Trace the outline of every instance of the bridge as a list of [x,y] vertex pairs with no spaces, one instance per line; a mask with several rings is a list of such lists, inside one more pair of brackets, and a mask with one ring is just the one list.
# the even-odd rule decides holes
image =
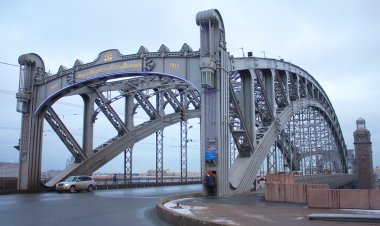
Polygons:
[[[20,170],[18,182],[18,190],[35,191],[41,190],[41,156],[43,144],[43,124],[48,123],[75,159],[75,163],[68,167],[59,175],[47,182],[44,186],[52,186],[61,179],[76,174],[91,174],[123,152],[125,156],[125,172],[132,181],[132,156],[134,144],[151,135],[156,134],[156,182],[163,180],[163,150],[164,128],[180,123],[181,145],[181,181],[187,181],[187,141],[188,119],[201,118],[201,145],[200,150],[202,171],[214,171],[217,176],[217,196],[226,196],[240,194],[250,191],[259,170],[265,160],[267,172],[299,172],[320,177],[325,169],[336,174],[343,174],[338,184],[342,185],[353,180],[353,175],[348,175],[347,150],[339,123],[332,104],[318,81],[301,67],[286,61],[252,56],[237,58],[229,55],[226,43],[226,32],[221,15],[216,9],[199,12],[196,16],[196,23],[200,29],[200,49],[195,51],[185,43],[179,51],[172,51],[164,44],[155,53],[141,46],[136,53],[125,55],[114,49],[101,52],[93,62],[84,63],[77,59],[71,69],[61,65],[56,74],[46,72],[43,59],[33,52],[19,56],[20,72],[20,84],[17,96],[17,111],[22,114],[22,128],[20,140]],[[75,139],[54,108],[54,103],[67,96],[80,96],[84,102],[82,142]],[[115,130],[115,134],[110,134],[107,141],[98,146],[94,146],[94,128],[99,114],[103,114]],[[143,109],[150,119],[140,124],[134,119],[138,108]],[[123,103],[123,117],[113,107],[116,102]]]

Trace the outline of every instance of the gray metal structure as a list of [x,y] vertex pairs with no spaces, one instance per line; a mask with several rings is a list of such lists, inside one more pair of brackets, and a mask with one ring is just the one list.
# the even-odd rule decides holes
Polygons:
[[[293,64],[280,60],[253,57],[233,58],[227,51],[224,26],[222,18],[218,11],[214,9],[200,12],[196,15],[196,22],[200,29],[200,51],[193,51],[187,44],[183,45],[180,51],[171,51],[163,44],[157,52],[150,52],[142,46],[136,54],[122,55],[115,49],[101,52],[95,61],[85,64],[77,60],[72,68],[60,67],[57,73],[53,75],[45,72],[44,61],[35,53],[21,55],[18,62],[21,66],[19,90],[17,94],[17,111],[22,112],[22,128],[20,142],[20,168],[18,188],[22,190],[35,191],[40,190],[40,178],[43,123],[48,122],[74,157],[76,163],[65,169],[60,175],[48,182],[45,186],[52,186],[61,179],[73,174],[90,174],[124,151],[125,159],[125,171],[129,178],[132,174],[132,145],[152,134],[156,133],[156,180],[161,181],[163,173],[163,139],[164,127],[181,122],[181,177],[184,182],[187,177],[187,119],[201,117],[201,169],[205,171],[215,171],[217,178],[217,196],[225,196],[244,193],[250,190],[262,163],[267,158],[267,172],[290,171],[301,171],[305,174],[319,174],[326,168],[338,173],[347,173],[346,148],[337,117],[327,96],[317,81],[303,69]],[[76,141],[52,107],[60,98],[71,95],[78,95],[82,97],[84,105],[82,142]],[[100,111],[104,114],[117,133],[100,146],[93,147],[93,126]],[[149,117],[149,121],[139,124],[134,124],[134,117],[137,107],[141,107]],[[113,108],[111,104],[120,99],[124,99],[125,118],[121,118]],[[106,92],[118,92],[117,97],[109,98]]]

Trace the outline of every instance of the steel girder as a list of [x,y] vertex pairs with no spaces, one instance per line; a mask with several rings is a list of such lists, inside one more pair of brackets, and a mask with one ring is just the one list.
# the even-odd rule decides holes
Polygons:
[[182,120],[180,125],[181,135],[181,148],[180,159],[181,167],[180,171],[181,181],[187,181],[187,145],[189,141],[188,139],[187,132],[187,124],[188,124],[187,120]]
[[133,157],[132,159],[133,153],[133,147],[130,147],[125,150],[124,151],[124,184],[128,183],[132,183],[133,177],[132,179],[133,171]]
[[108,119],[118,132],[120,134],[128,133],[128,129],[124,123],[120,118],[116,112],[111,106],[108,99],[100,92],[96,90],[95,92],[98,97],[98,98],[95,99],[95,103],[97,104],[100,109]]
[[164,135],[163,134],[163,129],[159,129],[161,130],[156,131],[156,173],[155,171],[156,177],[156,182],[163,182],[164,171],[163,156],[164,155],[163,148],[164,150],[163,139]]
[[239,106],[239,102],[236,95],[235,96],[234,87],[232,84],[231,79],[230,81],[229,91],[230,97],[230,101],[229,105],[230,113],[230,119],[229,128],[233,139],[238,150],[240,154],[246,156],[250,156],[252,151],[254,150],[254,146],[248,129],[245,123],[244,117],[242,111],[238,106]]
[[[156,182],[163,182],[164,170],[163,158],[164,154],[163,150],[164,148],[164,143],[163,145],[164,140],[163,129],[161,129],[156,131]],[[144,98],[145,101],[143,102],[146,107],[142,107],[147,112],[150,117],[151,120],[159,118],[164,109],[163,102],[163,96],[161,93],[157,93],[156,96],[156,109],[154,109],[152,104]],[[136,98],[140,105],[142,104],[142,100],[137,98]],[[154,115],[152,114],[155,113]]]
[[51,127],[55,132],[64,144],[74,157],[76,163],[80,162],[87,159],[87,156],[75,139],[69,131],[56,113],[52,108],[48,108],[45,114],[45,118],[48,123],[49,123]]

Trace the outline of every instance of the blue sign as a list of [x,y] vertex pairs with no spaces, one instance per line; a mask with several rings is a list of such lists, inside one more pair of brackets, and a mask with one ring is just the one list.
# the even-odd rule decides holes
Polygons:
[[205,160],[208,161],[216,161],[217,153],[213,151],[206,151],[205,156]]

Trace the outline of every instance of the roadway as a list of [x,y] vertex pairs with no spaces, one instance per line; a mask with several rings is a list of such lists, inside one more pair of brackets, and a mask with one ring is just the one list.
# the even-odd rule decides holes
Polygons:
[[201,185],[187,185],[160,187],[125,189],[113,190],[97,190],[93,192],[65,193],[47,193],[25,194],[0,195],[0,217],[1,221],[0,225],[5,226],[69,226],[73,225],[110,226],[127,225],[140,226],[157,226],[155,225],[169,226],[169,224],[160,219],[156,214],[155,209],[155,204],[162,198],[175,195],[190,193],[196,193],[201,191]]

